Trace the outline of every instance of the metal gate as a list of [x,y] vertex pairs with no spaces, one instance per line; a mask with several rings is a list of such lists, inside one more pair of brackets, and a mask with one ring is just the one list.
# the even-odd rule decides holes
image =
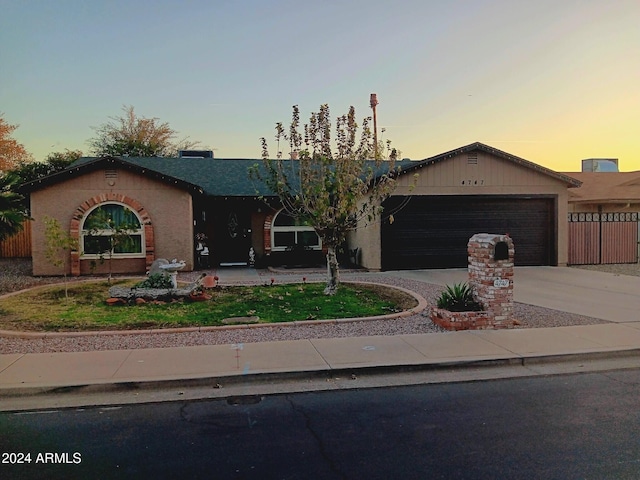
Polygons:
[[568,218],[569,224],[569,241],[568,264],[573,265],[602,264],[633,263],[638,262],[638,212],[620,212],[618,213],[570,213]]

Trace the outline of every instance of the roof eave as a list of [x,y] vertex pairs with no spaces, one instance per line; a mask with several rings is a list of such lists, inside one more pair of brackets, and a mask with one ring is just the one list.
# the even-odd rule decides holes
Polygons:
[[169,184],[173,184],[181,188],[201,195],[205,193],[202,187],[153,170],[129,162],[119,157],[106,156],[104,157],[98,157],[78,165],[72,166],[62,171],[35,180],[21,185],[20,189],[30,193],[43,187],[63,181],[71,175],[79,174],[81,172],[90,172],[98,169],[105,164],[113,164],[130,171],[141,174],[145,174],[149,173],[152,177]]

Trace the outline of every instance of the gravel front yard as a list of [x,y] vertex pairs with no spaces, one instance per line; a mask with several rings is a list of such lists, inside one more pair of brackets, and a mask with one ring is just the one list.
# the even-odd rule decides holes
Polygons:
[[[429,318],[428,309],[418,314],[393,320],[373,320],[323,324],[319,325],[283,324],[265,327],[179,333],[119,334],[112,335],[96,334],[77,336],[52,336],[43,338],[27,339],[0,336],[0,353],[33,353],[131,349],[243,343],[314,338],[328,338],[377,335],[391,335],[445,332],[441,328],[433,324]],[[514,307],[514,319],[520,323],[516,328],[535,328],[608,323],[602,320],[534,306],[516,303]],[[42,284],[60,282],[60,279],[30,277],[30,261],[9,261],[0,258],[0,294]],[[375,282],[402,287],[416,292],[433,303],[441,290],[440,286],[384,275],[376,275]],[[612,268],[611,273],[640,276],[638,265],[601,266]],[[343,274],[344,280],[371,281],[371,277],[364,274]],[[264,273],[269,277],[274,276],[280,281],[286,281],[286,275]]]

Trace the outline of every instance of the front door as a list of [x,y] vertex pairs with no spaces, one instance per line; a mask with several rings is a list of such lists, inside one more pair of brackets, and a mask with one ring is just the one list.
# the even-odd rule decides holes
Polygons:
[[229,206],[226,208],[221,208],[217,213],[215,221],[215,241],[216,257],[221,265],[246,265],[248,261],[249,250],[251,246],[251,233],[250,212],[245,209]]

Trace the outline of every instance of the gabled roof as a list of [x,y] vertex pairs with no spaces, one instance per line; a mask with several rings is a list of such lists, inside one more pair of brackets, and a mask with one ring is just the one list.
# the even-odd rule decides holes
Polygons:
[[[80,159],[65,170],[22,185],[22,190],[29,192],[99,169],[120,168],[151,177],[194,193],[208,196],[231,197],[255,197],[259,195],[272,196],[272,192],[262,183],[249,177],[249,168],[257,164],[262,169],[262,159],[219,159],[186,157],[182,158],[142,157],[109,157],[86,157]],[[565,183],[570,187],[580,187],[580,181],[518,157],[477,142],[421,161],[404,160],[396,162],[396,175],[402,175],[469,152],[478,151],[487,153],[552,177]],[[386,173],[385,169],[381,167],[378,174]],[[296,162],[296,160],[285,160],[285,162]]]
[[195,193],[214,196],[242,196],[251,197],[256,196],[256,187],[266,191],[265,187],[248,178],[248,168],[262,161],[249,159],[234,159],[230,160],[199,158],[123,157],[86,157],[80,159],[65,170],[49,176],[24,184],[21,189],[28,192],[78,176],[91,171],[108,168],[120,168],[144,175]]
[[489,146],[479,142],[475,142],[466,146],[428,158],[418,162],[411,162],[413,165],[405,166],[401,169],[400,173],[406,173],[432,165],[439,162],[445,161],[456,156],[476,151],[483,152],[497,157],[507,161],[538,172],[556,179],[566,184],[571,188],[580,186],[580,181],[567,175],[560,173],[519,157]]
[[565,174],[573,177],[582,182],[581,188],[569,192],[569,202],[574,203],[640,203],[640,171],[633,172],[568,172]]

